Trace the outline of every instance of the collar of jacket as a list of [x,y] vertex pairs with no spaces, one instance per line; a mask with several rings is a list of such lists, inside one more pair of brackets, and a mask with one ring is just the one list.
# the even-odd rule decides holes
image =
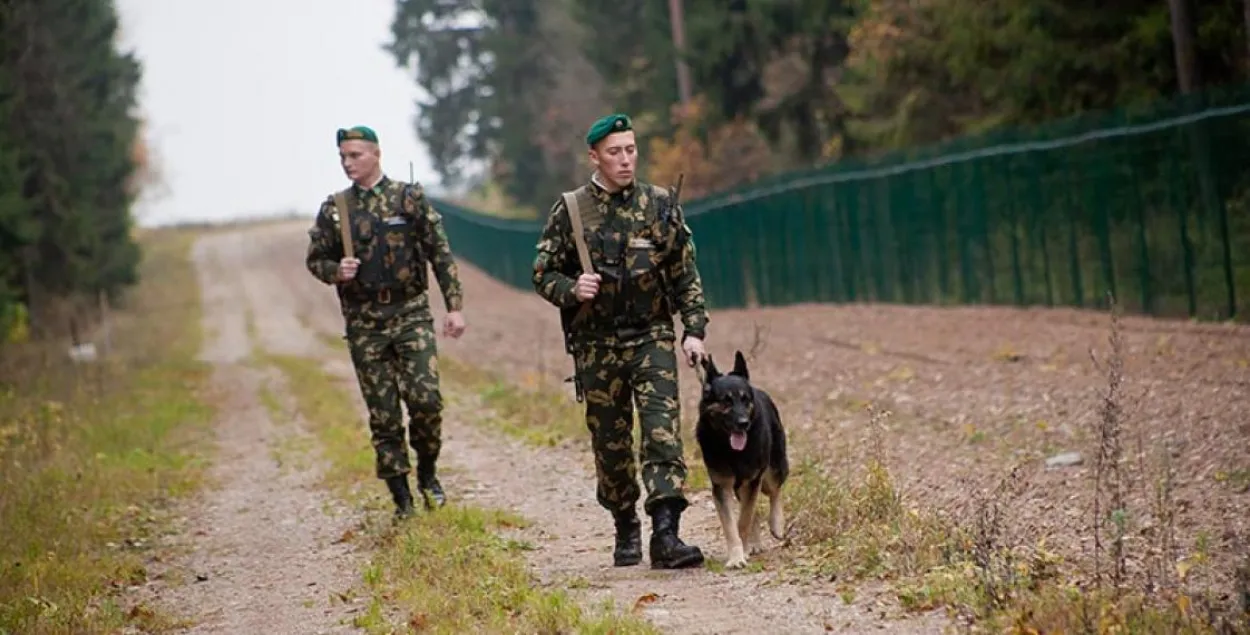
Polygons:
[[599,174],[596,172],[591,175],[589,191],[598,200],[605,203],[611,203],[616,196],[620,202],[629,202],[637,191],[637,181],[636,179],[620,191],[615,193],[611,193],[602,182]]
[[368,193],[375,195],[380,195],[384,193],[390,184],[390,179],[384,172],[377,182],[371,187],[365,188],[353,182],[352,189],[357,196],[361,197]]

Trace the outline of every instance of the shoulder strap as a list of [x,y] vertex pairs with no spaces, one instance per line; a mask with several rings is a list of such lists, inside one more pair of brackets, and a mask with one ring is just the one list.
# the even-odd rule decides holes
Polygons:
[[584,228],[577,196],[582,188],[562,193],[571,225],[573,237],[578,253],[583,273],[593,273],[593,267],[584,236]]
[[344,258],[353,258],[354,254],[353,243],[351,235],[350,214],[349,207],[346,201],[345,194],[346,190],[339,190],[333,195],[335,206],[338,212],[340,221],[341,238],[343,246]]

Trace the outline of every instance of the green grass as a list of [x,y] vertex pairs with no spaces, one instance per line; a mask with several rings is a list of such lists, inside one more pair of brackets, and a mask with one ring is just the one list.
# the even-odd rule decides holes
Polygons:
[[4,535],[0,543],[0,633],[116,633],[126,624],[159,633],[174,627],[177,621],[148,607],[126,607],[116,591],[147,579],[145,563],[157,535],[171,528],[171,504],[202,485],[212,410],[200,394],[208,374],[205,366],[195,360],[201,340],[198,290],[188,257],[192,234],[165,230],[145,239],[142,283],[113,316],[113,356],[92,368],[75,368],[64,359],[64,344],[35,342],[5,347],[5,365],[0,371],[0,516]]
[[[624,635],[656,632],[645,622],[607,607],[589,612],[563,591],[540,588],[526,567],[524,544],[506,536],[508,532],[524,525],[525,520],[505,512],[451,503],[434,514],[421,514],[397,526],[390,521],[390,499],[378,497],[385,491],[373,475],[373,459],[364,422],[349,393],[356,385],[328,374],[313,360],[295,357],[269,356],[268,360],[283,371],[297,407],[318,438],[330,465],[325,482],[341,494],[359,502],[365,496],[381,505],[367,505],[371,512],[360,536],[351,537],[369,546],[370,559],[362,574],[369,595],[368,608],[355,622],[369,633],[388,634],[400,629],[426,633],[514,632],[529,633],[611,633]],[[465,388],[455,380],[444,378],[443,391],[453,400]]]

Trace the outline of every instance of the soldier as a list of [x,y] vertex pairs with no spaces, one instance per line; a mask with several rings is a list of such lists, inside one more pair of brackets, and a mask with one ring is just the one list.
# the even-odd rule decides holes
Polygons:
[[[427,509],[445,504],[445,495],[435,471],[441,448],[442,405],[433,319],[430,310],[427,262],[432,263],[446,307],[443,335],[458,339],[465,330],[459,274],[439,214],[424,196],[421,186],[390,179],[381,170],[378,137],[371,128],[359,126],[336,131],[341,166],[353,185],[324,199],[310,233],[305,265],[315,278],[336,288],[345,322],[345,334],[362,396],[368,408],[371,439],[376,455],[376,475],[385,481],[395,501],[397,517],[407,517],[413,512],[413,499],[407,477],[410,467],[400,403],[401,397],[408,410],[410,442],[417,459],[417,483]],[[344,242],[342,221],[348,221],[352,239]]]
[[[640,415],[642,479],[647,494],[643,508],[652,520],[649,555],[653,569],[699,566],[704,560],[702,550],[679,539],[679,517],[689,504],[683,492],[687,474],[681,435],[674,312],[680,312],[683,331],[680,348],[692,366],[705,356],[703,340],[708,319],[691,234],[673,192],[635,180],[637,148],[630,118],[616,113],[594,122],[586,137],[589,159],[595,170],[589,182],[554,203],[537,246],[532,281],[539,295],[560,309],[566,337],[566,350],[573,356],[578,400],[586,400],[585,417],[591,434],[597,474],[597,501],[613,515],[616,533],[613,564],[626,567],[641,562],[641,527],[635,506],[640,494],[631,444],[635,404]],[[575,244],[578,233],[586,242]]]

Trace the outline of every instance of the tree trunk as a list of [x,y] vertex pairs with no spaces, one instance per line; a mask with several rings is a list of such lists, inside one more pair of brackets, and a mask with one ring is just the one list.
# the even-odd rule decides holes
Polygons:
[[692,97],[692,88],[688,65],[685,60],[686,49],[685,44],[684,10],[682,0],[669,0],[669,9],[672,38],[676,55],[676,67],[679,98],[683,106],[689,104]]
[[1247,54],[1246,63],[1247,75],[1250,76],[1250,0],[1243,0],[1243,17],[1245,26],[1247,45]]
[[[1196,88],[1199,81],[1197,75],[1194,30],[1194,24],[1189,0],[1168,0],[1171,18],[1171,27],[1176,68],[1179,90],[1181,94],[1188,94]],[[1247,11],[1250,11],[1250,0],[1246,0]]]

